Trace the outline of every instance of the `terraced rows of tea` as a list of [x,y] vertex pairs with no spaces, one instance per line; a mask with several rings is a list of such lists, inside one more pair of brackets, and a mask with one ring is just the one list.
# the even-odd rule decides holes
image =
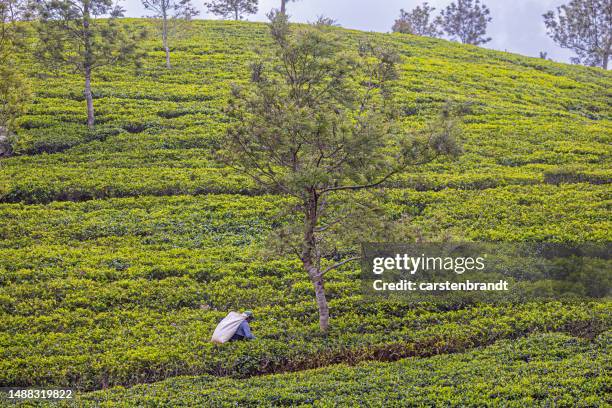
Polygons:
[[[36,90],[34,105],[22,120],[15,157],[0,160],[0,386],[61,385],[90,390],[158,381],[181,375],[201,376],[202,387],[216,387],[213,376],[247,377],[370,360],[390,361],[412,356],[418,364],[461,364],[463,356],[426,360],[420,358],[466,350],[541,332],[563,332],[577,337],[595,338],[610,328],[612,303],[532,303],[509,305],[414,305],[390,300],[370,302],[361,298],[358,265],[348,265],[330,274],[327,286],[332,318],[329,336],[318,335],[318,317],[311,284],[296,258],[266,259],[259,250],[267,233],[279,223],[280,209],[289,199],[264,190],[219,162],[215,154],[228,121],[224,109],[232,84],[249,81],[248,65],[259,49],[268,52],[270,42],[264,24],[196,21],[188,36],[176,44],[172,70],[163,68],[163,55],[155,38],[146,43],[148,54],[142,67],[108,67],[93,77],[97,124],[94,132],[87,131],[81,79],[69,72],[47,72],[33,61],[24,60]],[[452,236],[455,240],[605,242],[612,238],[611,204],[612,74],[602,70],[561,64],[427,38],[334,29],[349,47],[366,37],[394,45],[403,57],[398,93],[405,129],[420,129],[445,101],[461,102],[465,108],[462,157],[435,161],[393,181],[385,188],[363,195],[363,200],[378,200],[391,217],[409,217],[411,224],[428,237]],[[258,341],[213,346],[208,340],[217,322],[230,310],[253,309],[258,319],[251,325]],[[359,369],[360,375],[394,369],[375,363]],[[589,353],[580,339],[577,344],[574,359],[579,360]],[[133,27],[148,25],[144,20],[128,20]],[[251,402],[254,396],[240,394],[236,400]],[[550,341],[575,342],[554,334]],[[376,381],[394,380],[391,371]],[[230,389],[232,378],[218,383]]]
[[490,347],[478,348],[466,353],[436,356],[428,358],[411,358],[393,363],[368,363],[352,367],[337,365],[316,370],[240,380],[207,376],[175,378],[151,385],[141,385],[128,389],[118,388],[86,394],[77,400],[80,407],[112,407],[128,400],[138,406],[191,407],[196,406],[232,407],[289,406],[370,406],[375,407],[460,406],[464,407],[489,406],[521,407],[578,406],[593,407],[604,406],[610,402],[605,393],[610,390],[604,374],[610,370],[610,332],[605,332],[591,342],[558,333],[534,335],[514,341],[503,340]]

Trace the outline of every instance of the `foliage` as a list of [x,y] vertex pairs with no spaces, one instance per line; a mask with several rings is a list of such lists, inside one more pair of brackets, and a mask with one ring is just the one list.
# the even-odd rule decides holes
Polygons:
[[336,193],[369,189],[379,186],[414,167],[429,162],[442,155],[454,156],[460,152],[455,140],[460,132],[451,109],[445,109],[437,122],[433,123],[419,135],[401,133],[394,113],[398,110],[391,91],[398,74],[396,67],[400,59],[393,50],[370,44],[361,45],[359,55],[343,52],[339,42],[328,32],[311,28],[295,32],[290,29],[285,14],[280,13],[272,16],[270,28],[275,46],[275,56],[269,63],[257,62],[252,65],[252,90],[235,89],[229,104],[229,115],[236,123],[229,128],[223,144],[226,150],[225,157],[229,165],[253,179],[257,184],[296,198],[299,204],[292,210],[302,213],[298,236],[295,242],[284,233],[282,237],[302,262],[315,288],[322,331],[327,330],[329,312],[324,292],[323,274],[347,261],[322,269],[324,232],[333,226],[342,234],[350,234],[345,218],[353,215],[335,211],[341,196]]
[[368,363],[355,366],[337,365],[322,369],[290,374],[251,378],[247,380],[221,379],[208,376],[175,378],[150,386],[143,385],[128,389],[118,388],[81,395],[78,400],[80,406],[111,407],[128,400],[139,406],[204,406],[229,407],[238,405],[248,407],[263,406],[378,406],[395,407],[418,406],[470,406],[545,407],[553,405],[564,406],[601,406],[606,404],[607,383],[606,372],[610,355],[610,332],[601,335],[593,344],[582,339],[560,334],[540,334],[517,340],[503,341],[465,353],[422,358],[411,358],[395,363]]
[[[116,19],[122,15],[123,11],[117,4],[113,5],[112,0],[81,0],[74,2],[67,0],[45,0],[38,3],[40,21],[37,25],[39,41],[36,57],[45,62],[51,67],[65,65],[82,74],[85,82],[84,95],[87,102],[87,126],[93,129],[94,119],[93,98],[91,88],[92,72],[103,66],[124,62],[136,56],[136,40],[127,33],[124,27],[119,25]],[[109,18],[102,20],[101,17],[109,14]]]
[[161,31],[163,48],[166,54],[166,67],[171,68],[170,57],[169,37],[176,34],[180,29],[179,20],[188,21],[200,13],[193,6],[190,0],[141,0],[145,9],[154,13],[152,17],[161,20]]
[[395,22],[392,28],[392,31],[402,33],[433,37],[439,37],[442,33],[438,27],[439,21],[434,19],[432,15],[435,10],[435,7],[430,7],[426,1],[421,5],[416,7],[408,13],[402,9],[400,11],[400,17]]
[[[159,70],[162,54],[157,37],[142,40],[147,53],[137,74],[123,65],[100,67],[96,75],[97,126],[89,133],[82,119],[82,77],[66,67],[53,72],[25,55],[18,55],[21,66],[36,92],[27,113],[18,119],[16,155],[0,162],[0,385],[72,385],[81,390],[123,385],[137,388],[117,388],[84,397],[78,403],[137,406],[150,405],[246,405],[306,403],[307,398],[318,398],[319,405],[333,405],[335,392],[338,405],[382,405],[384,396],[406,390],[402,397],[431,406],[451,399],[458,405],[552,405],[602,405],[601,378],[591,368],[604,355],[597,334],[610,328],[610,301],[481,305],[468,303],[408,304],[388,299],[370,303],[361,298],[358,266],[348,264],[326,275],[326,288],[333,322],[327,337],[320,337],[312,286],[299,261],[287,256],[263,258],[260,250],[270,233],[291,220],[284,210],[297,202],[264,189],[216,159],[230,121],[224,109],[235,83],[246,87],[250,80],[249,62],[269,58],[273,49],[266,25],[246,22],[192,21],[194,29],[174,43],[173,70]],[[608,92],[612,76],[606,71],[536,59],[429,38],[330,29],[349,50],[373,41],[395,48],[402,58],[393,92],[401,109],[396,113],[402,133],[425,129],[449,100],[463,109],[462,155],[454,161],[438,159],[394,180],[390,186],[352,195],[354,202],[371,204],[379,217],[406,224],[406,236],[491,241],[609,242],[612,237],[609,188],[612,126]],[[258,318],[252,326],[258,341],[215,348],[208,341],[216,323],[230,310],[253,309]],[[558,334],[543,334],[548,340],[521,339],[527,335],[560,331],[596,340],[593,345]],[[326,366],[321,371],[234,380],[218,376],[245,377]],[[353,368],[327,365],[374,360],[392,360],[413,356],[403,363],[370,363]],[[143,19],[125,19],[130,30],[152,29],[157,23]],[[446,354],[491,344],[504,338],[510,342],[464,354]],[[338,254],[348,253],[345,240],[338,239]],[[171,380],[176,374],[202,377]],[[185,390],[202,391],[202,400]],[[159,385],[141,383],[167,379]]]
[[15,60],[19,47],[23,45],[25,34],[24,26],[19,24],[18,21],[29,17],[29,12],[26,2],[21,0],[5,0],[0,3],[0,157],[12,154],[12,144],[16,127],[16,119],[25,113],[31,97],[29,83],[24,76]]
[[311,23],[313,26],[320,27],[340,27],[340,25],[337,21],[336,19],[322,15],[319,15],[315,21]]
[[8,57],[0,62],[0,157],[12,153],[13,148],[11,143],[16,127],[16,120],[25,113],[31,96],[29,83],[18,70],[15,63]]
[[490,11],[485,4],[481,4],[480,0],[457,0],[442,10],[437,22],[448,35],[454,39],[458,39],[465,44],[480,45],[489,42],[491,38],[485,37],[487,25],[492,19],[490,16]]
[[545,24],[549,35],[559,46],[573,50],[577,55],[573,62],[594,66],[600,66],[607,69],[610,56],[612,52],[612,0],[571,0],[568,4],[558,7],[556,11],[549,11],[543,15]]
[[258,0],[213,0],[209,2],[204,3],[210,12],[224,18],[233,17],[237,21],[243,18],[244,15],[255,14],[258,10]]

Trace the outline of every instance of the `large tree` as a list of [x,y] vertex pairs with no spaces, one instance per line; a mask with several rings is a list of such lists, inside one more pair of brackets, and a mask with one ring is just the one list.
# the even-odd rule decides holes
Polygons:
[[427,2],[425,2],[421,5],[408,12],[404,10],[400,10],[400,17],[395,22],[392,28],[393,32],[397,32],[416,35],[434,37],[442,35],[438,26],[438,21],[432,18],[432,15],[436,8],[429,6]]
[[573,50],[578,57],[573,58],[573,62],[593,66],[600,66],[607,69],[612,47],[612,0],[571,0],[568,4],[558,7],[556,11],[549,11],[543,15],[545,24],[549,35],[559,46]]
[[192,4],[190,0],[141,0],[144,8],[154,13],[152,17],[161,20],[161,27],[162,45],[165,51],[166,63],[166,68],[171,68],[169,40],[170,35],[176,31],[179,20],[188,21],[193,17],[199,14]]
[[127,31],[125,27],[119,25],[117,18],[122,16],[123,10],[117,5],[113,5],[112,0],[42,0],[39,5],[40,21],[38,25],[38,34],[39,40],[36,54],[40,61],[54,67],[67,66],[83,75],[84,85],[84,93],[87,109],[87,124],[89,128],[93,128],[95,120],[93,98],[91,87],[92,73],[101,66],[112,65],[130,60],[136,56],[138,38]]
[[16,53],[26,44],[24,26],[16,23],[20,20],[28,19],[31,15],[26,0],[0,0],[0,156],[11,154],[11,139],[14,135],[17,118],[24,113],[30,99],[29,84],[16,60]]
[[453,39],[457,39],[465,44],[480,45],[490,41],[491,37],[485,37],[488,23],[492,20],[489,8],[478,0],[457,0],[442,10],[437,22],[447,34]]
[[226,18],[231,17],[238,21],[245,15],[255,14],[258,10],[258,0],[212,0],[214,1],[204,3],[208,10],[214,14]]
[[[228,109],[232,123],[225,138],[223,156],[226,162],[265,188],[293,197],[295,206],[288,209],[291,214],[286,225],[277,229],[279,241],[299,258],[313,286],[318,308],[320,330],[328,330],[329,311],[324,285],[324,275],[353,259],[349,252],[340,251],[327,252],[335,243],[325,241],[325,233],[335,229],[344,239],[354,233],[351,223],[364,231],[369,230],[364,218],[355,214],[368,203],[347,204],[347,200],[358,191],[381,187],[396,175],[405,172],[442,154],[456,154],[458,150],[454,138],[457,128],[450,116],[444,117],[439,125],[424,134],[413,134],[403,131],[399,125],[399,116],[392,90],[398,76],[396,67],[400,57],[392,50],[365,43],[352,53],[328,30],[312,27],[290,28],[285,13],[273,13],[270,28],[274,46],[274,55],[271,59],[253,63],[250,86],[234,88]],[[360,239],[370,239],[375,235],[369,232]]]

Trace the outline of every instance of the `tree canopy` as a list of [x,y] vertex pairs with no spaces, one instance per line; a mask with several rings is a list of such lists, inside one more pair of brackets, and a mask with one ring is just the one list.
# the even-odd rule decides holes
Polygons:
[[573,50],[577,55],[572,62],[595,66],[600,66],[607,69],[612,47],[612,0],[572,0],[567,4],[559,7],[554,11],[549,11],[543,15],[545,24],[549,35],[559,46]]
[[297,206],[291,210],[302,215],[289,223],[284,241],[301,261],[314,286],[322,331],[327,330],[329,313],[322,279],[326,272],[344,264],[349,258],[324,267],[324,234],[338,225],[343,224],[342,233],[348,236],[347,221],[353,214],[343,213],[346,194],[382,186],[394,176],[442,155],[456,155],[459,151],[455,138],[459,129],[451,115],[442,115],[440,122],[423,133],[405,131],[400,127],[397,105],[393,97],[393,85],[398,78],[397,65],[401,57],[392,49],[375,44],[364,43],[355,51],[344,48],[330,31],[314,27],[294,28],[289,25],[285,13],[272,14],[270,29],[274,45],[274,56],[252,64],[252,81],[248,87],[235,87],[228,108],[232,123],[223,144],[225,161],[263,186],[295,198]]
[[113,4],[112,0],[44,0],[39,3],[38,45],[36,55],[40,61],[54,67],[67,66],[82,74],[85,82],[84,93],[87,105],[87,124],[92,129],[94,125],[94,117],[93,98],[91,90],[92,73],[99,67],[128,61],[134,59],[137,55],[137,39],[135,33],[127,31],[116,19],[123,15],[123,9],[117,4]]
[[169,39],[171,35],[176,33],[177,29],[177,20],[183,20],[187,21],[200,13],[194,7],[190,0],[141,0],[144,8],[154,13],[151,17],[156,18],[161,20],[161,27],[162,45],[164,49],[166,58],[166,67],[171,69]]
[[402,33],[433,37],[437,37],[442,34],[439,28],[437,20],[432,17],[435,7],[430,7],[426,1],[421,5],[416,7],[412,10],[408,12],[404,10],[400,10],[400,17],[395,22],[392,28],[393,31]]
[[438,23],[447,35],[454,39],[457,39],[465,44],[480,45],[488,42],[492,39],[486,36],[487,24],[492,21],[489,8],[478,0],[457,0],[441,11],[441,15],[437,19]]
[[212,1],[204,3],[208,10],[214,14],[228,19],[230,17],[237,21],[243,18],[243,16],[257,13],[258,9],[258,0],[212,0]]

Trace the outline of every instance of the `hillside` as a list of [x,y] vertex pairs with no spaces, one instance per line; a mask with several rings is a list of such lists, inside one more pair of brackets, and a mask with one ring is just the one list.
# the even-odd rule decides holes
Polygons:
[[[563,332],[590,339],[611,328],[612,303],[531,303],[511,305],[413,305],[393,301],[367,302],[361,297],[358,264],[331,273],[327,284],[332,318],[330,335],[320,336],[310,282],[296,259],[263,260],[255,248],[274,225],[280,204],[288,199],[257,188],[251,181],[216,162],[215,151],[228,121],[223,110],[232,84],[248,81],[248,64],[257,50],[270,46],[265,24],[198,21],[173,52],[174,69],[163,69],[163,54],[155,37],[145,43],[148,53],[142,68],[107,67],[92,79],[98,125],[93,133],[87,131],[81,79],[70,72],[47,72],[32,61],[24,60],[36,93],[35,102],[22,121],[15,157],[0,159],[0,386],[63,385],[89,391],[120,385],[131,386],[187,375],[247,377],[372,360],[392,361],[407,357],[427,368],[430,356],[462,351],[540,332]],[[420,128],[447,99],[467,104],[463,141],[464,154],[456,161],[442,160],[423,166],[363,200],[378,199],[390,215],[411,217],[411,222],[427,236],[449,235],[463,240],[605,242],[612,238],[610,207],[612,200],[612,74],[602,70],[561,64],[427,38],[334,29],[349,47],[366,37],[394,45],[403,57],[399,95],[405,129]],[[258,319],[252,325],[258,341],[218,347],[208,342],[215,326],[228,310],[253,309]],[[590,348],[577,339],[569,367]],[[395,370],[375,363],[363,370]],[[552,342],[575,342],[559,335],[551,335]],[[149,25],[145,20],[128,20],[133,27]],[[221,379],[222,386],[231,388],[233,379]],[[345,366],[337,376],[353,375]],[[464,357],[449,357],[448,365]],[[507,376],[519,375],[510,366]]]
[[418,406],[474,406],[501,405],[509,407],[588,406],[604,406],[606,402],[606,380],[601,373],[610,370],[609,332],[603,334],[592,343],[561,334],[536,335],[515,341],[501,341],[492,346],[460,354],[444,355],[421,359],[411,358],[395,363],[369,363],[351,367],[340,365],[317,370],[284,375],[257,377],[246,380],[218,379],[211,377],[179,377],[151,385],[142,385],[126,390],[120,388],[87,394],[77,402],[82,406],[113,407],[125,400],[141,406],[204,406],[229,407],[238,405],[246,407],[267,406],[378,406],[395,407]]

